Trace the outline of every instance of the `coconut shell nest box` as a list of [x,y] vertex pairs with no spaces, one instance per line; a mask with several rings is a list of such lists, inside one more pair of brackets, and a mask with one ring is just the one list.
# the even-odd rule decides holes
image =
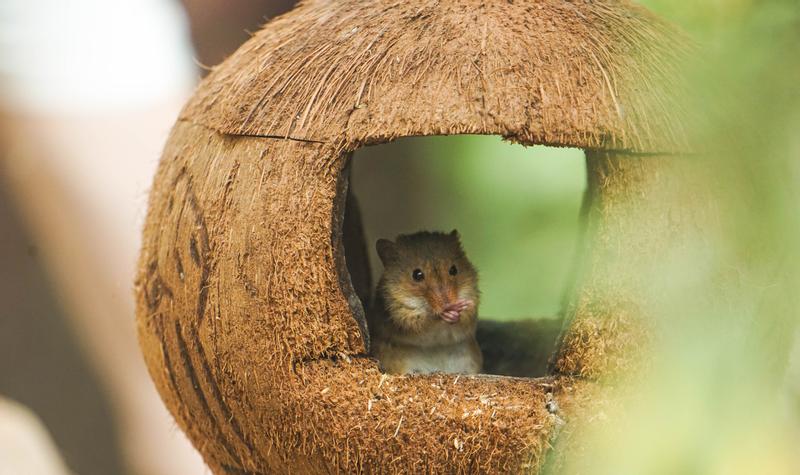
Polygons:
[[[636,276],[625,265],[632,261],[646,265],[667,236],[696,219],[658,196],[678,180],[669,171],[672,155],[687,150],[674,78],[686,50],[679,34],[646,11],[624,1],[336,0],[308,1],[265,26],[203,81],[172,130],[152,188],[137,283],[137,315],[140,341],[150,372],[168,408],[215,474],[365,472],[453,473],[538,471],[549,457],[557,434],[568,433],[590,409],[605,377],[629,370],[644,339]],[[353,150],[401,137],[489,133],[517,143],[578,147],[587,151],[589,222],[581,272],[547,376],[535,378],[491,376],[385,376],[368,356],[369,342],[362,303],[371,293],[365,245],[356,203],[348,198],[349,164]],[[483,330],[488,369],[503,367],[493,359],[504,348],[521,348],[517,360],[525,359],[525,323],[489,324]],[[646,220],[647,234],[633,231],[628,217]]]

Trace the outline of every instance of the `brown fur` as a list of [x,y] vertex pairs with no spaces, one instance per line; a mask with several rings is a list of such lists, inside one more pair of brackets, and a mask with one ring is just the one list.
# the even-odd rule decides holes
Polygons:
[[[376,300],[369,314],[369,323],[373,344],[373,354],[379,359],[384,370],[391,373],[418,373],[441,372],[478,373],[481,369],[482,359],[475,337],[479,299],[478,273],[463,251],[457,231],[448,234],[425,232],[399,236],[396,243],[380,239],[376,245],[385,269],[377,286]],[[470,303],[460,312],[458,322],[448,322],[442,317],[448,307],[460,301]],[[416,270],[423,271],[423,280],[415,281],[411,274]],[[456,268],[456,275],[449,274],[452,267]]]

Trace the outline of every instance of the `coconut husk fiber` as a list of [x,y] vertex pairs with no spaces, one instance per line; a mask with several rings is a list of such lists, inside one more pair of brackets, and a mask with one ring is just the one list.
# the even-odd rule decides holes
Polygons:
[[[662,239],[682,208],[657,200],[639,199],[655,188],[673,186],[666,157],[638,160],[627,153],[669,154],[687,150],[679,103],[665,84],[676,72],[686,48],[675,31],[642,9],[624,2],[367,1],[310,1],[270,23],[204,80],[171,132],[151,192],[136,289],[138,331],[145,359],[158,390],[178,423],[216,474],[367,472],[414,473],[536,472],[543,465],[564,421],[570,426],[569,409],[590,404],[605,375],[628,370],[646,339],[634,277],[624,273],[624,262],[646,260],[650,242]],[[386,376],[368,355],[369,343],[363,306],[371,285],[356,201],[349,194],[349,160],[354,149],[404,136],[468,133],[495,134],[523,144],[547,144],[585,148],[590,166],[591,223],[583,270],[549,374],[538,378],[489,376]],[[524,348],[520,340],[538,332],[487,324],[483,328],[488,367],[512,376],[542,370],[547,351],[529,351],[519,366],[503,365],[503,348]],[[651,208],[671,213],[669,222],[654,218],[649,235],[632,237],[623,217],[648,213]]]
[[563,145],[592,149],[672,152],[688,150],[680,116],[683,107],[676,99],[678,70],[687,49],[678,32],[643,9],[624,1],[572,2],[561,0],[501,2],[471,1],[342,1],[306,1],[293,11],[274,20],[212,72],[185,109],[182,118],[228,134],[287,137],[328,142],[378,143],[402,136],[493,132],[524,143]]

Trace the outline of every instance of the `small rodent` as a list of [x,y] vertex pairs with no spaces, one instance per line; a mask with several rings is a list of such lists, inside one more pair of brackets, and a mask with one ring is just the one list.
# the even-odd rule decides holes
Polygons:
[[372,353],[379,361],[383,371],[396,374],[441,372],[446,373],[479,373],[482,366],[482,355],[475,337],[479,296],[477,271],[464,253],[458,232],[454,229],[451,233],[425,232],[398,236],[395,242],[384,239],[377,240],[376,248],[384,269],[377,286],[375,300],[367,317],[372,341]]

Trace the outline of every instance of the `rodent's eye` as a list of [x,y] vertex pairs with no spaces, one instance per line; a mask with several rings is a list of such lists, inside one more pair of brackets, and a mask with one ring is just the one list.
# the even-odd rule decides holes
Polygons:
[[453,276],[457,275],[458,271],[457,267],[454,265],[452,265],[449,270],[449,274],[452,276]]
[[417,281],[418,282],[424,280],[424,274],[421,269],[417,269],[413,270],[412,275],[413,280]]

